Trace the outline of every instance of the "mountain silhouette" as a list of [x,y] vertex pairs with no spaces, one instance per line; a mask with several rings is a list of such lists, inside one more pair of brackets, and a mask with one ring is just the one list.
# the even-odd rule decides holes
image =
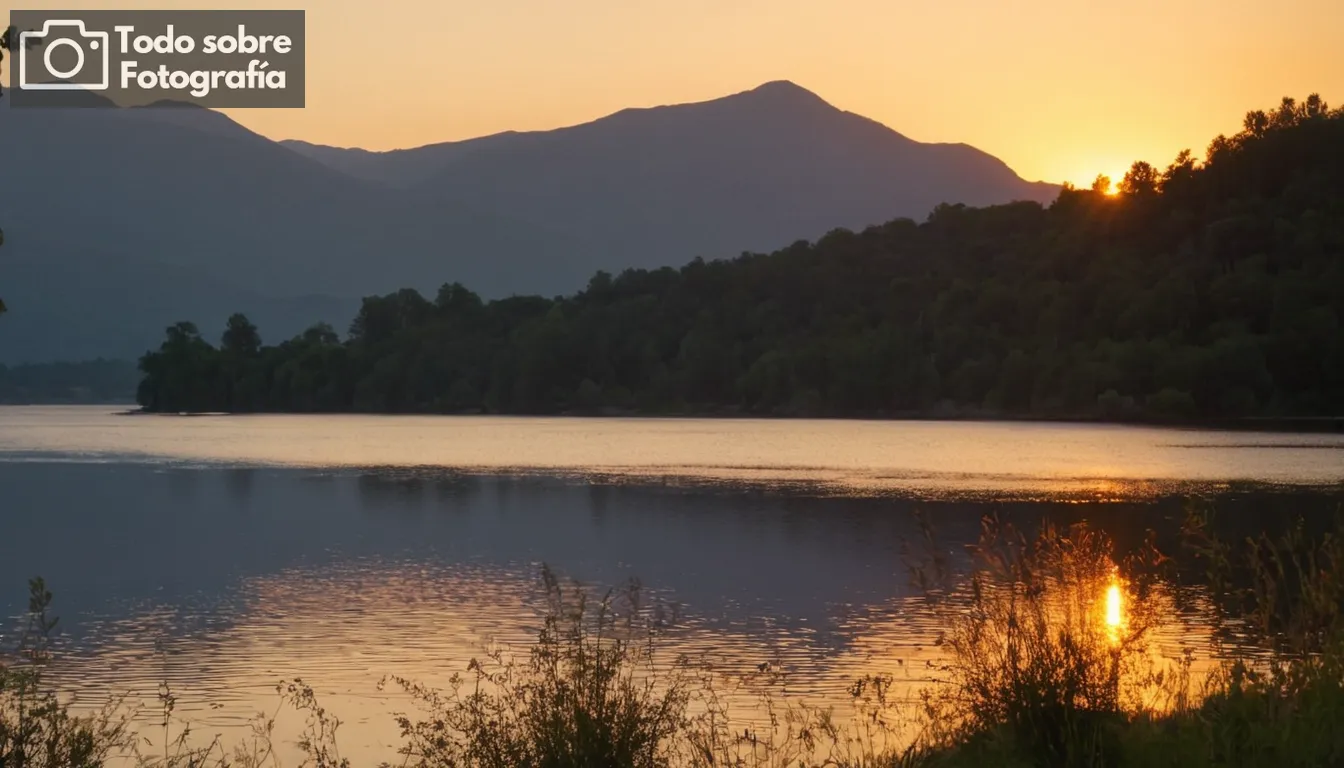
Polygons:
[[836,108],[808,90],[780,80],[737,95],[702,103],[625,110],[590,123],[554,131],[500,134],[483,138],[385,153],[344,150],[290,142],[290,148],[352,176],[415,192],[418,197],[449,205],[471,204],[508,214],[551,231],[568,231],[629,262],[610,261],[611,267],[680,264],[697,255],[709,258],[778,247],[799,239],[813,239],[836,227],[857,229],[902,215],[922,219],[939,203],[991,204],[1021,199],[1048,201],[1058,193],[1056,185],[1027,183],[999,160],[964,144],[922,144],[871,120]]
[[14,148],[0,195],[0,218],[8,241],[0,254],[0,287],[11,311],[0,324],[0,362],[136,354],[157,343],[164,325],[191,319],[213,340],[229,311],[249,311],[269,330],[289,335],[320,319],[344,329],[360,296],[411,286],[429,292],[444,282],[459,281],[491,298],[516,293],[556,294],[578,289],[595,270],[661,266],[778,247],[840,227],[855,229],[903,215],[921,219],[939,202],[987,204],[1020,199],[1049,200],[1058,192],[1054,185],[1026,182],[1000,161],[967,145],[918,143],[874,121],[837,109],[806,89],[783,80],[710,102],[624,110],[590,123],[551,131],[517,132],[385,153],[268,140],[214,111],[181,105],[126,109],[23,109],[0,104],[0,132]]

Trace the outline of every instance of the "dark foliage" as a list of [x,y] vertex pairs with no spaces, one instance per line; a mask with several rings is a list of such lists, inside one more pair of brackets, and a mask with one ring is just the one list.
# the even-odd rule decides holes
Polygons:
[[[11,26],[5,29],[0,35],[0,71],[3,71],[4,52],[12,50],[12,46],[17,33],[15,28]],[[6,310],[5,304],[0,299],[0,314],[3,314]],[[3,245],[4,240],[3,231],[0,229],[0,245]],[[3,90],[0,88],[0,96],[3,96]]]
[[699,411],[802,415],[974,414],[1179,419],[1344,413],[1344,113],[1313,97],[1247,116],[1243,132],[1213,140],[1203,164],[1184,151],[1165,171],[1137,162],[1111,196],[1103,183],[1089,190],[1066,188],[1050,207],[1024,202],[986,208],[940,205],[923,224],[903,218],[857,233],[837,229],[814,244],[799,242],[774,254],[594,276],[584,291],[564,298],[516,297],[487,303],[459,284],[445,285],[431,302],[412,290],[366,299],[346,341],[322,325],[277,346],[263,347],[246,318],[233,317],[221,348],[210,345],[186,322],[172,327],[161,349],[143,357],[139,401],[149,410],[446,412]]

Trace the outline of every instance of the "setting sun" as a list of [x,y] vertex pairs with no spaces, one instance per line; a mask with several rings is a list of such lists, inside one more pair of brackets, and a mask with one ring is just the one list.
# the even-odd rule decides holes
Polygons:
[[1078,189],[1091,189],[1103,192],[1106,196],[1114,196],[1119,194],[1119,187],[1121,180],[1125,177],[1126,170],[1095,173],[1080,172],[1074,176],[1081,181],[1072,182]]

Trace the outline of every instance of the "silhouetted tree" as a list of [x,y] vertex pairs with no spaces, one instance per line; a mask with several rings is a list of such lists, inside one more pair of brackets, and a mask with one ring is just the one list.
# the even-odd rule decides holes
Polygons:
[[1257,110],[1248,113],[1245,118],[1244,123],[1244,130],[1251,138],[1262,138],[1268,130],[1272,123],[1271,119],[1268,114],[1261,110]]
[[1119,187],[1120,193],[1128,196],[1149,195],[1156,193],[1158,188],[1159,178],[1157,170],[1151,165],[1144,161],[1135,161],[1122,180]]
[[1180,152],[1172,163],[1163,173],[1160,180],[1159,188],[1164,192],[1172,192],[1176,187],[1190,179],[1197,164],[1190,149],[1185,149]]
[[[4,52],[11,50],[11,42],[15,36],[15,28],[11,26],[4,30],[0,35],[0,74],[3,73]],[[0,96],[3,96],[3,89],[0,89]]]
[[[0,35],[0,74],[3,74],[3,64],[5,51],[11,51],[11,43],[16,40],[17,34],[15,28],[11,26],[4,30]],[[0,314],[6,313],[6,307],[2,299],[0,299]],[[0,228],[0,246],[2,246],[4,241],[3,230]],[[3,96],[3,89],[0,89],[0,96]]]
[[1329,108],[1325,101],[1321,98],[1319,94],[1311,94],[1306,100],[1303,105],[1302,114],[1307,119],[1316,119],[1328,116]]
[[236,313],[229,317],[221,341],[221,348],[224,353],[243,358],[255,356],[261,347],[261,338],[255,325],[250,322],[246,316],[240,313]]

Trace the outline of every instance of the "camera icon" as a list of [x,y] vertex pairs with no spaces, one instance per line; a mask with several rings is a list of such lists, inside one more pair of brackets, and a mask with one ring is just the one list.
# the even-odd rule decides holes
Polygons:
[[[45,21],[41,32],[25,31],[20,34],[19,56],[19,89],[33,91],[106,90],[109,86],[109,36],[107,32],[89,31],[82,20],[64,20],[50,19]],[[75,61],[73,67],[63,69],[53,64],[53,53],[67,47],[74,51]],[[45,49],[40,57],[34,53],[30,54],[29,47],[39,45]],[[35,82],[40,78],[65,82]]]

